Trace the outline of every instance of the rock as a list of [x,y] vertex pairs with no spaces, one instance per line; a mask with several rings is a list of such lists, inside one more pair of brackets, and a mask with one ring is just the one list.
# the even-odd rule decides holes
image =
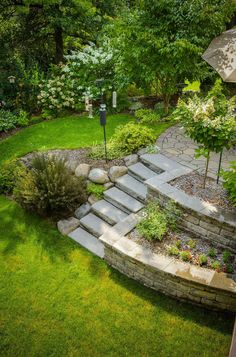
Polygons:
[[108,189],[114,186],[114,183],[110,182],[106,183],[105,182],[104,186],[107,190]]
[[80,219],[90,212],[91,206],[89,203],[86,203],[82,204],[77,210],[76,208],[75,215],[78,220],[79,219]]
[[76,160],[70,160],[65,162],[67,163],[65,164],[67,168],[71,170],[73,172],[75,172],[75,170],[78,165],[78,161]]
[[96,168],[95,168],[91,170],[88,177],[90,181],[91,181],[95,183],[102,184],[109,182],[109,178],[106,171],[102,169]]
[[90,170],[90,165],[83,163],[79,165],[78,165],[75,170],[75,175],[78,177],[83,177],[87,178],[89,174]]
[[67,235],[78,227],[80,223],[78,219],[73,217],[70,217],[70,218],[58,221],[57,226],[60,233],[64,235]]
[[126,166],[130,166],[138,162],[138,155],[136,154],[133,154],[129,155],[125,157],[124,158],[124,159]]
[[91,205],[92,205],[100,200],[99,198],[92,194],[91,194],[88,199],[88,203]]
[[128,170],[126,166],[112,166],[109,171],[109,176],[111,181],[114,182],[116,181],[116,179],[122,176],[127,173]]
[[143,148],[138,151],[138,155],[140,156],[148,153],[149,148],[147,147],[145,148]]

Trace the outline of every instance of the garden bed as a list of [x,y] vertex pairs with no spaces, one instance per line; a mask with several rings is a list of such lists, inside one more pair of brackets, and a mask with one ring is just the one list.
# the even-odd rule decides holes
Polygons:
[[[223,249],[217,248],[208,242],[183,231],[179,232],[174,232],[170,231],[163,239],[162,241],[156,240],[150,241],[141,236],[136,228],[127,237],[131,240],[141,245],[145,248],[149,248],[154,253],[161,254],[175,258],[177,260],[187,261],[191,264],[200,266],[215,270],[219,272],[236,273],[236,266],[235,255]],[[181,252],[187,252],[183,254],[186,259],[181,258]]]
[[[106,163],[107,162],[103,159],[96,159],[89,156],[91,152],[91,148],[80,148],[82,149],[66,150],[51,150],[44,152],[49,155],[54,155],[57,157],[65,159],[68,163],[68,165],[73,171],[79,164],[84,163],[88,164],[93,168],[102,168],[107,171],[110,167],[115,166],[120,166],[124,165],[124,163],[123,159],[116,159],[110,160]],[[29,165],[35,154],[36,153],[30,153],[21,158],[21,160],[27,165]]]
[[191,173],[179,177],[169,182],[169,184],[183,191],[189,195],[197,197],[206,202],[214,205],[217,207],[222,208],[226,210],[231,211],[236,213],[236,208],[232,205],[232,201],[230,201],[229,197],[227,192],[220,181],[218,185],[215,180],[209,177],[207,177],[205,190],[203,187],[203,182],[204,176],[199,174],[200,173],[192,172]]

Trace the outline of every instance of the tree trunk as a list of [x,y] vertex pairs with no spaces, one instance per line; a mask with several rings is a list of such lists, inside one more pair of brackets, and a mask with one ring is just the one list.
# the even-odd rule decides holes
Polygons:
[[165,114],[168,114],[169,112],[170,99],[170,95],[168,94],[164,94],[163,97],[164,108]]
[[204,190],[206,186],[206,181],[207,177],[208,169],[210,157],[210,152],[208,149],[207,159],[205,172],[203,186]]
[[62,64],[64,61],[64,50],[63,35],[63,31],[61,27],[60,26],[56,26],[54,31],[55,47],[55,63],[58,64],[61,62]]

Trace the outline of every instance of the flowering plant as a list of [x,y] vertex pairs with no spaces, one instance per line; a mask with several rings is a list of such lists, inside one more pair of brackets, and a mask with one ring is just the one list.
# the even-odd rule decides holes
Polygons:
[[221,152],[224,148],[229,149],[236,141],[236,125],[234,112],[235,102],[235,97],[228,100],[222,93],[222,89],[217,82],[208,96],[204,99],[197,96],[191,98],[186,102],[180,100],[176,109],[173,115],[175,119],[179,120],[183,125],[187,133],[194,141],[198,143],[198,149],[196,149],[197,156],[203,155],[207,158],[207,162],[205,175],[204,186],[205,187],[206,178],[211,151],[217,153]]
[[[61,110],[64,109],[74,108],[79,101],[83,101],[86,97],[91,100],[99,98],[100,93],[112,88],[111,84],[113,76],[112,65],[113,54],[109,51],[102,48],[98,48],[92,44],[85,47],[83,51],[75,51],[65,57],[66,61],[66,65],[61,65],[55,68],[50,78],[42,82],[40,86],[41,90],[38,96],[38,100],[42,108],[45,109],[55,115]],[[102,82],[100,89],[97,84],[96,80],[104,77],[107,79]]]

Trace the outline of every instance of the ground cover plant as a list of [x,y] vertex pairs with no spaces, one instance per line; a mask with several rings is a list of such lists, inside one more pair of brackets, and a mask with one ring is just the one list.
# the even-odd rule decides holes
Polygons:
[[108,355],[117,356],[124,355],[128,356],[157,355],[162,357],[183,355],[188,356],[196,355],[206,357],[214,355],[221,357],[228,354],[233,326],[233,316],[206,311],[202,309],[178,302],[148,289],[120,274],[108,266],[100,259],[94,256],[66,237],[61,236],[51,224],[34,215],[27,213],[12,201],[0,196],[0,267],[1,271],[0,284],[0,309],[1,355],[7,356],[44,355],[66,355],[101,356]]

